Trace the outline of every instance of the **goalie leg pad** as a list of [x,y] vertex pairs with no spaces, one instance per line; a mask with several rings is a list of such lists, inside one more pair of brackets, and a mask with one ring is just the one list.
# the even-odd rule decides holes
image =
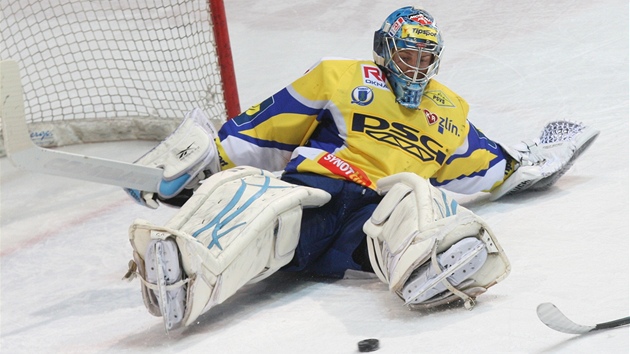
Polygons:
[[[510,271],[510,265],[507,257],[487,224],[480,218],[467,209],[460,206],[443,192],[434,187],[426,180],[412,173],[402,173],[379,180],[377,184],[379,193],[386,194],[363,229],[368,236],[368,249],[371,263],[377,276],[394,292],[406,302],[412,303],[412,307],[430,307],[463,298],[467,307],[472,307],[475,297],[506,277]],[[422,281],[415,281],[425,273],[416,270],[422,267],[433,267],[436,274],[450,262],[440,263],[444,252],[460,241],[473,237],[474,243],[482,245],[485,259],[482,263],[472,257],[468,263],[464,262],[461,269],[471,262],[477,270],[466,277],[448,280],[449,272],[445,273],[443,279],[438,279],[441,286],[431,291],[436,295],[427,299],[403,296],[403,290],[409,283],[421,288]],[[468,260],[458,246],[452,251],[458,251],[463,262]],[[435,274],[426,277],[427,281],[433,280]]]
[[152,240],[173,238],[177,244],[181,257],[181,264],[186,285],[186,297],[183,324],[188,326],[200,315],[215,305],[223,302],[244,285],[264,279],[291,261],[299,239],[302,208],[316,207],[325,204],[331,198],[328,193],[318,189],[290,184],[275,177],[272,173],[251,167],[240,167],[218,173],[208,178],[179,211],[163,228],[138,219],[130,228],[130,243],[142,261],[147,264],[147,250]]

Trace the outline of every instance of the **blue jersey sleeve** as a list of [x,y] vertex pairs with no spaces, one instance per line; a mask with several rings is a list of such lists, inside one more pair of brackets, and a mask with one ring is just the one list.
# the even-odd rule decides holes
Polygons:
[[447,160],[444,165],[431,180],[432,184],[457,193],[468,194],[472,194],[481,191],[488,191],[500,184],[503,180],[508,162],[508,157],[499,144],[487,137],[471,123],[470,129],[464,142]]

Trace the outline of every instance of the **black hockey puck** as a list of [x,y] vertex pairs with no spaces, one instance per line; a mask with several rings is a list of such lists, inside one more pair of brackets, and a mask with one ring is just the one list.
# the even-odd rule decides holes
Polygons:
[[371,338],[373,339],[368,339],[362,340],[358,342],[358,346],[359,352],[370,352],[375,351],[379,349],[379,340],[377,339]]

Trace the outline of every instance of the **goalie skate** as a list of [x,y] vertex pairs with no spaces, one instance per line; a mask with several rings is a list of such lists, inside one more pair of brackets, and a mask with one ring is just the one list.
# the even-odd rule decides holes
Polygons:
[[444,282],[448,281],[453,287],[461,284],[466,280],[472,277],[484,264],[487,258],[487,251],[483,242],[474,237],[467,237],[454,244],[447,250],[437,256],[437,265],[429,261],[415,271],[411,276],[409,280],[402,290],[402,294],[405,301],[405,305],[412,304],[419,304],[431,298],[448,290]]
[[164,240],[155,240],[150,243],[147,249],[145,267],[146,265],[146,281],[155,286],[150,288],[158,301],[160,312],[163,318],[165,329],[167,332],[180,326],[184,315],[186,294],[186,290],[185,281],[182,280],[183,276],[179,258],[179,253],[176,242],[171,239]]

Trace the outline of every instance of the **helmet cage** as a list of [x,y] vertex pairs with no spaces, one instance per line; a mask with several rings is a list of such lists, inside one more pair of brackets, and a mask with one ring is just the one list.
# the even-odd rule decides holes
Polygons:
[[[411,84],[425,84],[438,73],[440,58],[440,51],[437,44],[427,43],[420,43],[410,40],[398,39],[388,35],[383,35],[387,50],[384,52],[384,65],[392,74],[398,77],[402,80]],[[422,66],[422,53],[429,53],[432,57],[430,64]],[[412,62],[403,58],[412,58]]]
[[[383,69],[393,91],[396,96],[396,101],[407,108],[418,108],[425,88],[431,78],[437,75],[440,64],[440,58],[443,48],[441,33],[435,26],[435,22],[432,16],[423,10],[412,7],[406,7],[398,10],[390,15],[381,28],[375,32],[373,49],[375,63]],[[426,57],[427,52],[433,56],[427,64]],[[422,61],[422,54],[425,54],[425,61]]]

